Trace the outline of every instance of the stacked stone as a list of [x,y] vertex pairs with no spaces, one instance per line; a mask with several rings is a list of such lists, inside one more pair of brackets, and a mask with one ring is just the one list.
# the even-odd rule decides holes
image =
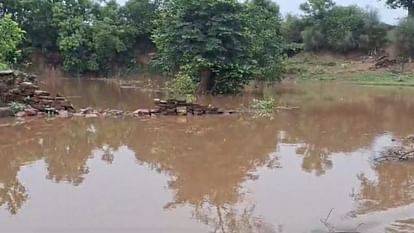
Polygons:
[[185,101],[173,99],[165,100],[155,99],[154,102],[157,108],[153,109],[139,109],[134,112],[135,115],[145,116],[148,115],[167,115],[165,116],[174,115],[202,115],[209,114],[209,115],[226,114],[224,113],[231,114],[236,112],[231,110],[225,111],[220,109],[212,106],[205,106],[193,103],[189,103]]
[[[7,104],[13,102],[24,103],[29,105],[25,111],[27,115],[31,116],[41,112],[52,113],[56,114],[60,111],[65,111],[74,112],[75,110],[71,103],[65,98],[59,95],[53,96],[48,92],[39,89],[37,76],[31,75],[17,71],[0,71],[0,99],[3,104]],[[23,116],[23,113],[19,114]]]
[[24,73],[10,70],[0,71],[0,98],[3,103],[8,103],[14,101],[18,102],[23,100],[26,96],[32,95],[37,86],[37,82],[36,84],[37,77],[33,75],[28,75]]

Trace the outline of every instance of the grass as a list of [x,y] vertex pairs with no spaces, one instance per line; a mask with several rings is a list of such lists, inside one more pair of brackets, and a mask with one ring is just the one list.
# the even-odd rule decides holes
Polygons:
[[299,80],[334,80],[338,78],[337,71],[342,71],[346,67],[342,60],[337,60],[327,59],[320,57],[316,55],[308,55],[304,56],[291,58],[286,62],[286,71],[288,75],[293,76]]
[[382,69],[380,70],[372,70],[374,63],[348,60],[339,57],[307,54],[304,54],[300,56],[291,58],[286,63],[286,70],[289,77],[297,79],[299,81],[316,81],[339,80],[349,82],[360,85],[391,86],[414,86],[414,72],[410,71],[410,74],[403,74],[396,71]]
[[356,74],[352,79],[352,83],[363,85],[389,86],[414,86],[414,75],[397,74],[385,71],[380,73],[379,72],[375,73],[364,73]]
[[0,62],[0,71],[9,69],[8,65],[4,63]]

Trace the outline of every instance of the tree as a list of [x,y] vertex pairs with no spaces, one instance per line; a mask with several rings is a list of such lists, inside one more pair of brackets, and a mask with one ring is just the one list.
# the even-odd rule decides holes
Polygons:
[[387,29],[385,25],[380,22],[377,12],[372,10],[365,10],[355,5],[345,6],[335,6],[331,0],[309,0],[306,3],[301,5],[301,9],[305,12],[304,21],[305,28],[302,32],[302,36],[305,49],[310,50],[315,50],[326,49],[338,52],[347,52],[357,49],[373,53],[376,53],[386,42],[386,35]]
[[311,18],[315,21],[319,21],[323,20],[327,13],[328,12],[335,6],[335,3],[331,0],[308,0],[308,1],[300,5],[300,9],[305,13],[305,17],[307,18]]
[[408,17],[407,17],[400,22],[396,29],[395,34],[395,43],[397,46],[400,55],[404,57],[413,58],[414,56],[414,39],[413,41],[414,35],[414,18]]
[[386,0],[386,4],[387,4],[392,8],[394,9],[399,8],[404,8],[408,10],[408,13],[409,17],[414,17],[414,0]]
[[191,74],[197,84],[199,93],[213,92],[218,93],[236,91],[240,89],[239,85],[247,82],[249,78],[244,66],[248,60],[249,49],[248,48],[248,40],[244,33],[244,28],[241,15],[243,8],[242,4],[234,0],[174,0],[166,2],[161,8],[153,35],[153,40],[157,47],[157,64],[165,70],[173,73],[181,70],[185,67]]
[[12,20],[11,15],[6,15],[0,19],[0,62],[13,63],[15,62],[19,55],[20,51],[18,48],[18,46],[24,38],[24,32],[15,21]]
[[253,0],[246,3],[245,18],[244,20],[247,25],[247,34],[250,41],[250,56],[254,63],[253,75],[257,78],[255,79],[272,81],[280,79],[282,70],[282,61],[283,57],[282,53],[283,49],[282,48],[281,21],[278,5],[269,0]]

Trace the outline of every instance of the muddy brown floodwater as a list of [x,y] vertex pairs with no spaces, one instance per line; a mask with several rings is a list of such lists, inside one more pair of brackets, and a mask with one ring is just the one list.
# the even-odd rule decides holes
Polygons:
[[[301,110],[278,112],[271,118],[254,118],[242,115],[223,117],[164,117],[148,119],[74,119],[36,120],[20,126],[0,128],[0,233],[73,233],[116,233],[132,232],[157,233],[161,232],[176,233],[232,232],[237,233],[321,233],[329,231],[321,222],[333,208],[328,221],[337,230],[357,231],[363,233],[403,233],[414,232],[414,164],[395,163],[375,165],[370,161],[380,150],[392,144],[392,137],[403,137],[414,133],[414,88],[367,87],[330,83],[320,84],[286,84],[266,89],[264,93],[246,93],[242,96],[202,99],[221,107],[237,107],[248,104],[252,98],[262,95],[275,95],[280,105],[301,106]],[[56,80],[43,84],[48,88],[69,96],[77,107],[89,107],[133,109],[149,106],[158,93],[148,88],[121,88],[118,82],[90,80]]]

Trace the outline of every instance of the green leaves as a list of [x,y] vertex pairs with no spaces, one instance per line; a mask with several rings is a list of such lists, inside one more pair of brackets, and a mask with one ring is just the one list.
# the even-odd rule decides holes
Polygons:
[[[358,49],[372,53],[376,53],[386,42],[386,33],[387,29],[385,25],[380,22],[377,12],[373,10],[364,10],[355,5],[345,6],[337,6],[330,0],[309,0],[300,7],[305,12],[305,16],[301,18],[288,17],[285,23],[283,32],[287,39],[288,43],[304,42],[304,49],[311,50],[318,50],[322,49],[331,50],[335,52],[346,52]],[[298,37],[298,29],[302,31],[302,42]]]
[[6,15],[2,18],[0,18],[0,62],[12,63],[16,62],[16,60],[20,55],[20,51],[17,46],[22,42],[25,33],[19,26],[16,22],[12,20],[11,15]]
[[395,43],[397,46],[400,55],[407,58],[410,57],[414,57],[414,39],[413,41],[414,35],[414,19],[410,17],[401,20],[401,21],[395,31]]
[[201,82],[200,72],[207,69],[211,71],[211,76],[209,82],[209,93],[220,94],[233,93],[239,91],[249,80],[253,79],[253,73],[260,79],[267,77],[280,77],[281,63],[281,46],[280,21],[278,7],[270,1],[260,0],[249,2],[243,4],[234,0],[174,0],[166,2],[162,7],[155,22],[155,28],[152,38],[158,49],[155,64],[167,72],[175,73],[187,69],[188,65],[192,68],[193,79],[195,83]]

